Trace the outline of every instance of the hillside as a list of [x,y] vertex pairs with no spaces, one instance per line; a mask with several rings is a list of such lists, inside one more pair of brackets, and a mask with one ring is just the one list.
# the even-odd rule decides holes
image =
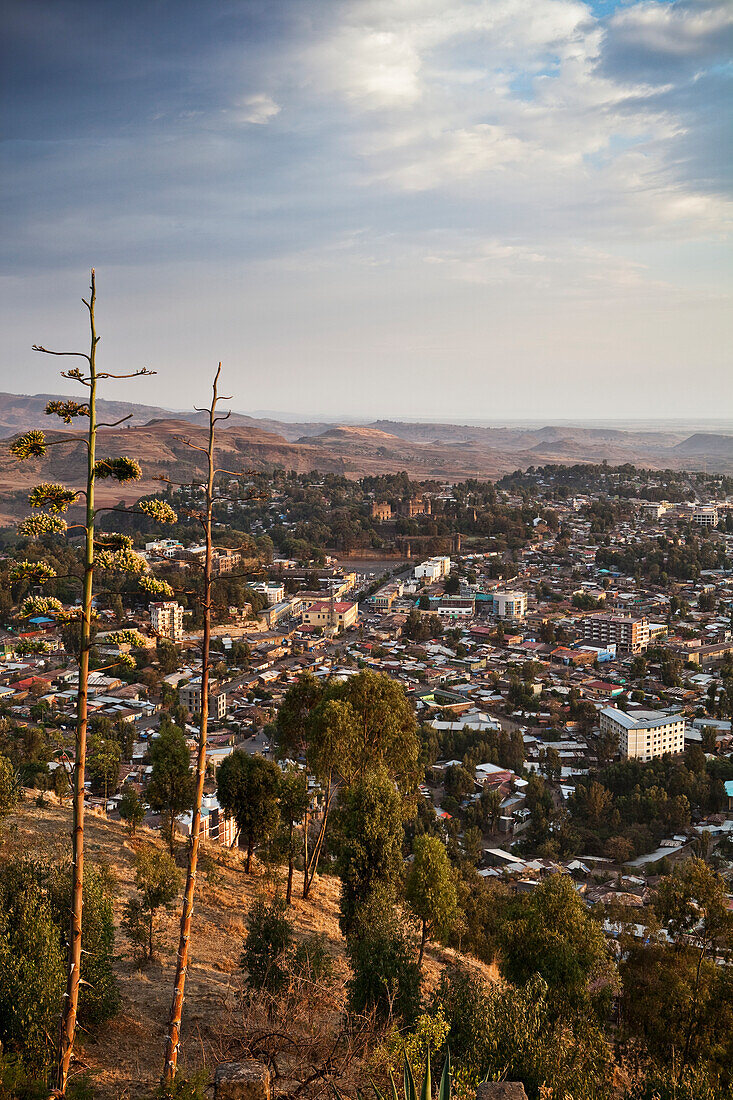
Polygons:
[[[132,859],[138,845],[158,840],[158,835],[142,828],[133,840],[123,826],[89,812],[86,819],[87,860],[110,868],[118,885],[114,905],[116,931],[115,968],[123,999],[120,1012],[90,1039],[78,1038],[78,1057],[95,1086],[95,1100],[143,1100],[157,1084],[161,1070],[165,1026],[171,998],[178,929],[179,903],[160,919],[157,936],[161,947],[156,961],[141,967],[119,925],[124,905],[134,890]],[[261,1039],[258,1029],[262,1021],[256,1007],[246,1014],[242,1009],[243,976],[238,964],[245,937],[245,917],[256,896],[272,896],[284,876],[277,869],[272,875],[260,867],[250,877],[244,874],[240,855],[217,846],[208,848],[202,864],[195,911],[191,961],[188,969],[181,1063],[183,1073],[240,1055]],[[291,915],[297,940],[314,933],[323,933],[335,967],[334,985],[324,1000],[310,998],[302,1019],[288,1022],[302,1042],[299,1059],[307,1063],[307,1051],[331,1040],[345,1002],[345,983],[349,974],[338,924],[339,883],[337,879],[321,875],[308,902],[297,897],[301,879],[297,871]],[[60,860],[68,856],[71,808],[48,804],[42,809],[27,800],[0,833],[0,874],[4,862],[18,855]],[[426,958],[426,989],[435,983],[440,965],[457,955],[454,951],[429,948]],[[292,1066],[293,1080],[298,1080],[303,1066]],[[495,977],[490,968],[474,963],[488,977]],[[183,865],[184,847],[180,844],[177,861]],[[288,1072],[286,1055],[281,1055],[282,1070]],[[312,1012],[316,1002],[323,1018]]]

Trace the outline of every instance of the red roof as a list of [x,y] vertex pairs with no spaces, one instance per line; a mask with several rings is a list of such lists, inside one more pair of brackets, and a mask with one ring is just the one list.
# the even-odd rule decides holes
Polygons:
[[[333,602],[333,611],[341,615],[356,605],[354,603],[345,601]],[[307,608],[307,612],[314,611],[320,612],[330,610],[331,606],[330,601],[316,601]]]

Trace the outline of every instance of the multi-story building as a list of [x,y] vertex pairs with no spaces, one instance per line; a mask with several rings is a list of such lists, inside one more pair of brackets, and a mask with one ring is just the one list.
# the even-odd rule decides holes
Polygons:
[[415,567],[414,574],[416,579],[423,579],[431,583],[439,580],[450,573],[451,565],[451,559],[447,556],[435,556],[423,562]]
[[183,636],[183,607],[174,601],[153,602],[149,606],[152,632],[160,637],[165,638],[174,643],[182,642]]
[[590,645],[602,648],[615,643],[619,654],[637,653],[646,649],[649,644],[650,635],[648,619],[643,616],[639,617],[602,613],[585,617],[580,625],[584,641]]
[[344,601],[335,601],[326,600],[312,602],[302,611],[302,621],[304,625],[327,628],[331,627],[345,630],[355,625],[358,619],[359,603]]
[[692,516],[692,521],[699,526],[712,528],[718,526],[719,519],[719,515],[717,507],[713,505],[709,506],[701,506],[696,507]]
[[519,619],[525,617],[527,609],[527,597],[525,592],[521,591],[508,591],[506,592],[497,592],[493,593],[493,602],[494,612],[499,618],[506,619]]
[[475,613],[475,602],[472,598],[450,597],[443,597],[437,607],[437,614],[442,619],[465,619],[473,617]]
[[393,581],[386,584],[370,597],[369,601],[374,608],[382,612],[386,612],[390,611],[395,600],[401,597],[404,591],[404,586],[401,582]]
[[255,583],[250,586],[252,590],[264,595],[267,600],[269,606],[273,606],[284,601],[285,597],[285,589],[283,584],[276,582],[268,581]]
[[212,550],[212,572],[215,576],[230,572],[241,563],[241,554],[239,550],[226,548],[221,548]]
[[[201,677],[189,681],[186,685],[179,687],[179,701],[191,714],[200,713],[202,700]],[[214,680],[209,687],[209,717],[220,719],[226,717],[227,707],[226,693],[217,686]]]
[[625,758],[632,758],[647,761],[660,757],[667,753],[673,754],[682,753],[685,747],[685,722],[682,712],[648,711],[639,711],[629,714],[614,707],[604,707],[600,713],[600,727],[602,732],[609,732],[618,736],[620,754]]
[[390,503],[386,502],[374,502],[371,507],[371,517],[380,522],[389,521],[392,517],[392,508]]

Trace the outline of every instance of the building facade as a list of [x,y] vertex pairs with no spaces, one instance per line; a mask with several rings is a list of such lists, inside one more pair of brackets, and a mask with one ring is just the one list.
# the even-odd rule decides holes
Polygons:
[[[201,680],[198,678],[179,688],[179,701],[191,714],[200,713],[202,700]],[[211,683],[209,693],[209,717],[216,719],[221,719],[225,717],[227,712],[227,706],[226,693],[222,690],[217,688],[216,683]]]
[[604,707],[600,713],[600,727],[602,732],[609,732],[618,736],[621,757],[647,761],[661,757],[666,753],[675,754],[683,752],[685,747],[685,721],[681,712],[641,711],[629,714],[614,707]]
[[346,601],[315,601],[302,611],[302,620],[304,625],[327,628],[347,629],[355,625],[358,619],[358,613],[359,607],[358,603]]
[[451,559],[447,556],[436,556],[427,560],[416,566],[414,572],[415,578],[425,580],[431,583],[438,581],[450,573],[451,565]]
[[637,617],[603,613],[584,617],[580,626],[584,642],[596,647],[603,648],[615,643],[619,654],[640,653],[648,647],[650,638],[649,622],[645,616]]
[[499,618],[506,619],[520,619],[525,617],[527,609],[527,597],[525,592],[519,591],[508,591],[506,592],[497,592],[493,593],[493,602],[494,612]]
[[158,636],[175,643],[182,641],[183,637],[183,607],[174,601],[153,602],[149,606],[152,631]]

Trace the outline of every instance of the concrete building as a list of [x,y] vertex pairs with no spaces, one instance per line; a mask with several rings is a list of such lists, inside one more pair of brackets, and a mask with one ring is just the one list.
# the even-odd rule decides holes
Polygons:
[[637,617],[602,613],[585,617],[580,624],[583,640],[590,645],[601,648],[615,644],[619,654],[628,654],[641,652],[647,648],[650,638],[649,623],[646,617],[642,616]]
[[499,618],[506,619],[520,619],[525,617],[527,609],[527,597],[525,592],[519,591],[508,591],[506,592],[497,592],[493,593],[493,604],[494,612]]
[[268,606],[273,606],[284,601],[285,597],[285,589],[283,584],[271,581],[264,582],[256,582],[250,586],[252,590],[262,594],[267,600]]
[[718,510],[716,506],[701,506],[696,507],[693,513],[692,518],[692,522],[702,527],[714,528],[718,526],[719,518]]
[[327,601],[315,601],[302,611],[302,620],[304,625],[327,628],[333,627],[344,630],[355,625],[358,619],[358,613],[359,607],[358,603],[346,601]]
[[632,758],[647,761],[660,757],[666,753],[674,754],[683,752],[685,747],[685,721],[681,712],[648,711],[639,711],[629,714],[614,707],[604,707],[600,713],[600,727],[602,732],[609,732],[618,736],[620,752],[623,758]]
[[[202,700],[201,679],[197,678],[192,680],[186,685],[179,688],[179,701],[191,714],[200,713]],[[226,692],[218,688],[215,681],[210,683],[209,696],[209,716],[214,719],[221,719],[226,716],[227,708]]]
[[153,633],[174,643],[182,642],[183,636],[183,607],[174,601],[152,602],[149,607],[151,626]]
[[451,559],[447,556],[435,556],[423,562],[415,567],[414,574],[416,579],[422,579],[432,583],[440,580],[450,573],[451,565]]
[[457,597],[443,597],[437,607],[437,614],[442,619],[467,619],[472,617],[475,613],[475,602],[473,599]]

